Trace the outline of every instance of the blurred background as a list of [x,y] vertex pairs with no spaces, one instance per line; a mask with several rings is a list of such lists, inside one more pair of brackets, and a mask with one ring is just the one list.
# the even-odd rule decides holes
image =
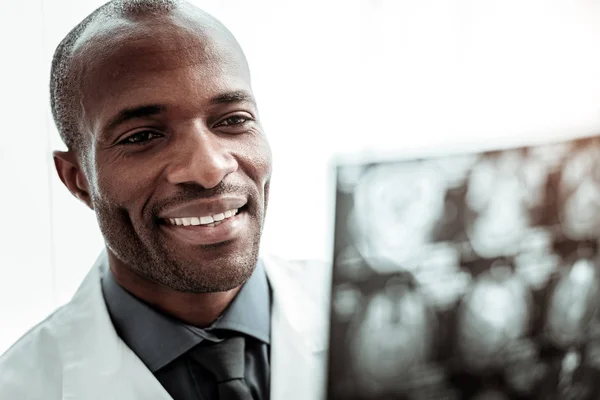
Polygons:
[[[196,0],[191,1],[221,19],[237,37],[249,58],[262,121],[274,153],[274,173],[268,217],[263,239],[264,251],[290,258],[331,259],[334,189],[331,184],[331,159],[337,153],[417,153],[433,149],[450,150],[539,143],[600,133],[600,3],[588,0]],[[2,0],[0,7],[0,120],[3,128],[0,144],[0,205],[4,213],[0,239],[0,353],[53,309],[69,300],[104,245],[93,213],[70,195],[55,174],[50,151],[63,148],[50,114],[48,87],[50,64],[55,47],[71,28],[105,1],[99,0]]]

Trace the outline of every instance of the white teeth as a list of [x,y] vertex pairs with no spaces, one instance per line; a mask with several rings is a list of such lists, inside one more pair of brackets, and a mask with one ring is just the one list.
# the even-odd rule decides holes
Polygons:
[[199,225],[201,224],[201,220],[199,218],[195,217],[191,218],[191,225]]
[[232,217],[238,213],[238,209],[234,209],[232,210],[228,210],[223,213],[216,214],[212,216],[193,217],[179,218],[171,218],[167,219],[171,225],[186,226],[191,226],[203,225],[209,227],[215,226],[222,221],[228,218]]
[[221,214],[217,214],[213,216],[213,218],[215,222],[220,221],[224,219],[225,219],[225,217],[224,213],[219,213]]
[[214,222],[214,220],[212,216],[202,216],[204,217],[200,217],[200,223],[204,225],[205,224],[209,224]]

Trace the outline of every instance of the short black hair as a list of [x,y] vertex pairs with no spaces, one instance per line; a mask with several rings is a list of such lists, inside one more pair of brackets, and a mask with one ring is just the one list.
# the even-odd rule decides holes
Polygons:
[[78,120],[78,111],[80,95],[80,84],[76,78],[73,62],[75,44],[89,25],[96,20],[106,18],[132,18],[150,15],[157,15],[170,13],[183,2],[179,0],[112,0],[95,10],[70,31],[57,47],[52,61],[50,83],[50,97],[52,114],[59,133],[62,140],[69,150],[77,152],[82,149],[82,137]]

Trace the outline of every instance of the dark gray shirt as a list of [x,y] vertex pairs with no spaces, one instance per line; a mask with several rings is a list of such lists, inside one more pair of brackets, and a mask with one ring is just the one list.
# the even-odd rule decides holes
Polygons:
[[210,372],[203,369],[189,355],[190,350],[200,344],[207,345],[221,341],[225,337],[233,335],[241,335],[245,337],[245,379],[255,400],[269,399],[270,353],[270,314],[271,294],[264,268],[260,261],[255,271],[223,314],[210,327],[202,329],[188,325],[156,310],[123,289],[116,281],[109,269],[102,280],[102,288],[109,313],[118,334],[128,346],[132,349],[175,400],[210,400],[217,399],[216,384]]

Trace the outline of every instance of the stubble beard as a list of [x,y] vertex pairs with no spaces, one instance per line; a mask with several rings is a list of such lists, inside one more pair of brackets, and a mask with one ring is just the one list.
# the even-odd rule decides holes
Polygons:
[[264,215],[248,215],[253,232],[245,238],[241,239],[244,243],[234,244],[237,249],[233,255],[228,249],[229,244],[220,244],[192,249],[192,253],[215,254],[210,260],[194,260],[182,250],[175,249],[166,243],[164,237],[158,233],[159,224],[136,231],[129,215],[125,209],[96,201],[95,208],[97,219],[107,247],[123,264],[137,274],[154,282],[180,292],[197,293],[207,293],[228,291],[245,283],[255,269],[258,260]]

